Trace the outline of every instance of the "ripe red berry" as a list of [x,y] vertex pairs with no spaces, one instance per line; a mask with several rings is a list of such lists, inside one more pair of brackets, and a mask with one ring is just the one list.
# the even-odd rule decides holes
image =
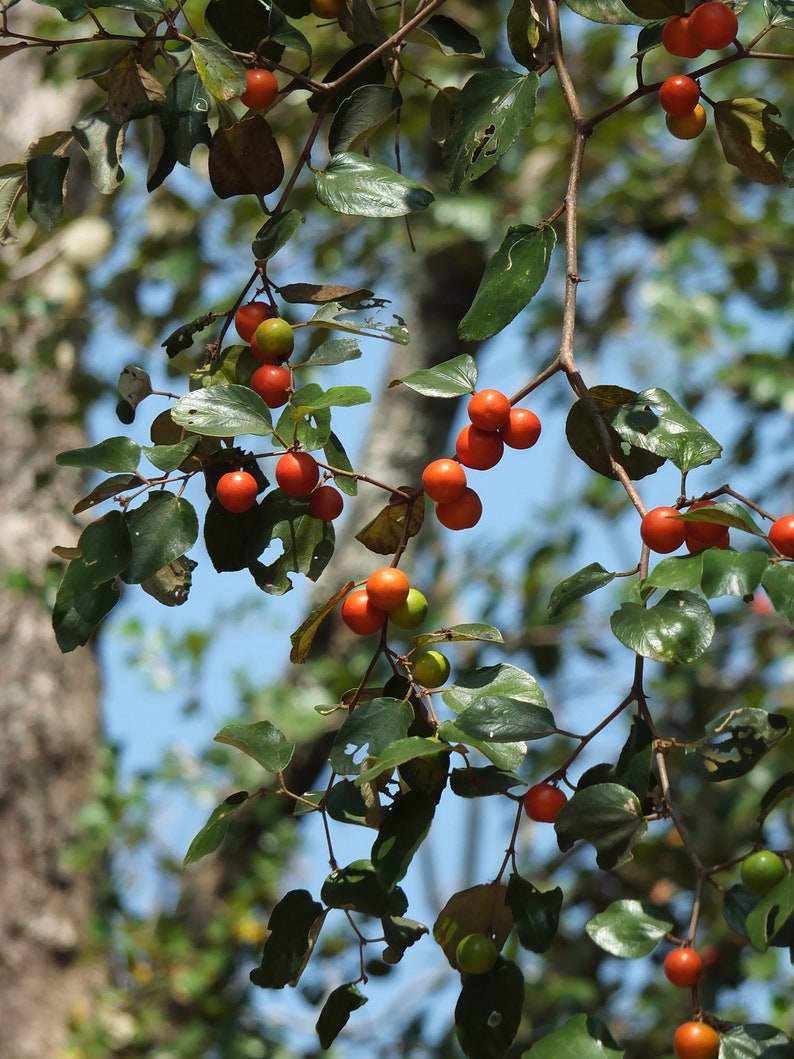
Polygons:
[[277,483],[284,493],[292,497],[298,497],[307,496],[314,488],[319,480],[320,470],[314,458],[310,453],[299,451],[285,453],[276,464],[275,475]]
[[246,70],[247,88],[240,97],[244,105],[250,109],[264,109],[268,107],[275,101],[279,90],[278,83],[273,73],[269,70],[257,68]]
[[236,311],[234,320],[236,329],[240,338],[247,342],[251,340],[258,325],[265,320],[274,316],[275,312],[269,304],[259,301],[253,301],[242,305]]
[[679,1026],[675,1032],[673,1039],[673,1047],[677,1059],[717,1059],[720,1048],[720,1036],[714,1028],[702,1022],[690,1021]]
[[701,957],[694,949],[687,947],[681,947],[668,953],[664,962],[664,972],[669,981],[676,986],[684,988],[694,986],[702,974],[703,964]]
[[440,503],[448,503],[461,497],[467,486],[467,478],[464,468],[458,461],[446,458],[442,458],[431,462],[424,470],[422,476],[422,487],[429,498]]
[[662,33],[662,45],[669,54],[680,57],[695,58],[702,54],[705,48],[695,41],[691,34],[690,27],[690,16],[673,16],[665,22]]
[[373,605],[365,588],[358,588],[350,592],[342,602],[341,611],[341,616],[346,625],[357,635],[369,635],[381,629],[385,623],[387,617],[386,613]]
[[684,522],[675,518],[680,513],[673,507],[661,506],[650,510],[642,519],[640,527],[640,534],[643,541],[652,551],[663,554],[673,552],[684,543],[686,536],[686,527]]
[[769,531],[768,538],[773,547],[783,556],[790,559],[794,559],[794,514],[779,517],[772,525]]
[[510,413],[510,401],[504,393],[495,389],[485,389],[473,395],[468,404],[467,410],[469,418],[472,424],[482,430],[489,431],[497,430],[508,421]]
[[530,787],[525,794],[523,800],[524,809],[528,817],[535,821],[553,823],[560,811],[567,801],[567,796],[561,789],[549,783],[541,783]]
[[704,49],[719,50],[726,48],[735,40],[738,30],[738,19],[736,13],[724,3],[719,0],[708,0],[694,8],[689,17],[689,33],[693,41]]
[[529,409],[515,405],[510,411],[508,421],[501,427],[499,432],[505,444],[514,449],[524,449],[532,447],[537,441],[541,432],[541,423],[537,415]]
[[667,114],[665,121],[668,130],[674,137],[684,140],[694,139],[702,133],[707,123],[707,115],[704,107],[699,103],[689,112],[682,115]]
[[226,510],[232,513],[243,513],[253,507],[256,501],[258,489],[256,479],[249,472],[242,470],[228,472],[222,475],[216,484],[216,497],[220,505]]
[[693,79],[681,73],[667,78],[661,85],[658,96],[660,105],[666,113],[679,117],[688,114],[693,111],[700,98],[700,85]]
[[439,522],[446,527],[453,530],[460,530],[473,527],[479,520],[482,514],[482,503],[477,493],[468,486],[462,496],[456,500],[448,503],[440,503],[436,505],[436,516]]
[[407,574],[395,567],[384,567],[373,572],[367,580],[366,585],[367,594],[371,602],[382,611],[389,612],[398,608],[406,601],[410,588],[410,584]]
[[331,485],[321,485],[311,493],[309,499],[309,511],[315,517],[325,521],[332,521],[340,515],[344,506],[344,500],[342,494]]
[[272,364],[264,364],[253,373],[250,382],[251,388],[259,395],[270,408],[278,408],[286,404],[289,398],[292,381],[291,371],[287,368]]
[[461,464],[472,469],[485,470],[495,466],[502,457],[504,450],[504,443],[500,433],[494,430],[485,431],[471,424],[462,428],[456,440],[456,454]]

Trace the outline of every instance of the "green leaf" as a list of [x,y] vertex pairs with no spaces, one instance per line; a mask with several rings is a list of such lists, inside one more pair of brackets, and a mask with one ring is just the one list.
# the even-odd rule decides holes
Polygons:
[[[53,628],[58,646],[62,652],[67,653],[88,642],[98,626],[120,599],[120,592],[114,581],[104,583],[91,587],[82,587],[82,564],[80,560],[73,560],[59,588],[53,609]],[[79,587],[74,586],[68,576],[73,567],[77,573],[75,578]]]
[[540,290],[549,268],[552,252],[556,243],[556,233],[550,226],[538,227],[520,225],[510,227],[500,247],[487,264],[473,303],[459,324],[458,333],[462,340],[486,340],[499,332],[512,321]]
[[362,353],[360,345],[355,339],[343,338],[327,338],[318,346],[301,362],[301,366],[325,366],[334,365],[360,359]]
[[515,1039],[521,1020],[525,988],[524,978],[519,968],[513,963],[500,957],[492,970],[485,975],[465,975],[460,995],[455,1008],[455,1027],[459,1043],[467,1059],[502,1059]]
[[455,795],[468,798],[488,796],[496,794],[502,794],[519,785],[524,786],[525,780],[513,773],[498,768],[493,765],[461,768],[452,770],[449,776],[450,788]]
[[721,454],[722,446],[684,409],[662,388],[652,388],[636,394],[634,398],[612,406],[607,417],[610,424],[620,437],[634,447],[671,461],[683,473],[711,462]]
[[569,1019],[566,1023],[540,1039],[527,1052],[523,1053],[522,1059],[622,1059],[624,1052],[614,1040],[605,1024],[594,1016],[583,1014],[578,1014]]
[[79,514],[118,494],[140,488],[146,483],[138,474],[120,474],[115,475],[96,486],[88,495],[77,502],[73,508],[73,514]]
[[303,574],[311,580],[317,580],[333,555],[335,537],[332,525],[312,517],[308,512],[307,501],[302,498],[298,500],[288,497],[277,489],[268,493],[259,505],[261,518],[252,550],[259,556],[274,540],[280,540],[282,548],[281,555],[268,565],[255,560],[249,563],[249,569],[258,587],[271,594],[281,595],[293,586],[288,574],[292,572]]
[[314,900],[308,890],[298,889],[289,892],[273,907],[268,924],[269,935],[264,944],[260,966],[250,972],[250,979],[253,984],[262,988],[279,989],[287,985],[296,986],[311,955],[323,924],[326,913],[321,904]]
[[609,905],[606,910],[593,916],[585,925],[585,932],[600,948],[614,956],[626,959],[640,958],[649,954],[673,927],[673,922],[661,914],[659,909],[647,903],[634,900],[618,900]]
[[791,798],[794,793],[794,772],[788,772],[778,777],[765,792],[760,801],[760,812],[758,817],[759,823],[763,822],[772,811],[786,798]]
[[144,446],[142,450],[147,459],[159,470],[165,473],[169,473],[179,467],[183,462],[193,451],[202,439],[197,436],[192,436],[171,445]]
[[228,830],[229,819],[240,806],[248,801],[249,796],[247,791],[240,791],[228,797],[218,806],[214,809],[206,823],[192,840],[183,860],[183,867],[187,867],[213,852],[220,846]]
[[147,188],[150,192],[160,186],[177,163],[189,167],[193,148],[200,144],[210,145],[212,138],[208,123],[208,115],[210,111],[210,98],[195,69],[183,68],[176,75],[166,88],[166,100],[154,120],[154,133],[152,140]]
[[35,222],[48,230],[53,228],[62,215],[66,180],[70,163],[69,158],[55,155],[39,155],[28,160],[26,164],[27,176],[28,214]]
[[270,125],[262,114],[252,113],[231,125],[218,127],[211,140],[208,168],[210,183],[216,195],[222,199],[251,194],[261,199],[278,188],[284,176],[284,165],[281,152]]
[[411,340],[403,319],[395,316],[396,324],[382,324],[369,318],[362,323],[347,318],[352,308],[343,301],[333,301],[323,304],[308,322],[313,326],[339,330],[362,336],[378,338],[406,345]]
[[751,595],[760,582],[764,572],[768,567],[768,556],[759,550],[742,553],[712,547],[688,556],[674,556],[661,560],[642,583],[643,587],[652,587],[683,591],[689,589],[700,590],[708,598],[730,595],[743,597]]
[[342,775],[353,775],[359,772],[364,749],[368,748],[368,758],[376,757],[390,744],[406,736],[413,718],[413,710],[409,702],[391,698],[376,698],[361,704],[347,716],[336,736],[329,758],[332,769]]
[[142,505],[128,512],[125,517],[132,546],[132,555],[129,565],[122,574],[123,580],[130,584],[140,583],[189,550],[196,541],[198,534],[198,521],[195,510],[189,502],[166,491],[156,491],[151,493]]
[[461,396],[474,391],[479,371],[474,360],[469,354],[462,354],[429,369],[424,369],[414,372],[403,378],[392,381],[389,385],[394,386],[402,383],[423,396],[448,398]]
[[438,796],[419,790],[409,790],[397,795],[393,804],[383,818],[371,852],[371,858],[377,877],[386,890],[391,891],[405,875],[413,857],[429,832],[438,800]]
[[458,730],[477,739],[498,742],[516,742],[543,738],[557,731],[552,713],[547,707],[543,691],[531,675],[511,665],[500,664],[479,668],[464,674],[442,693],[443,701],[458,714],[455,724]]
[[748,937],[752,945],[760,951],[766,951],[776,934],[790,919],[794,912],[794,874],[788,872],[785,877],[764,896],[747,916],[746,922]]
[[413,646],[422,647],[432,644],[458,642],[504,643],[504,638],[500,630],[491,625],[483,623],[465,623],[443,628],[437,631],[417,635],[412,638]]
[[369,998],[362,994],[355,983],[347,983],[336,988],[329,994],[321,1010],[316,1023],[316,1030],[321,1048],[328,1049],[349,1020],[350,1014],[365,1004]]
[[0,245],[10,245],[17,241],[16,213],[20,200],[26,189],[27,183],[26,166],[20,162],[0,166]]
[[787,28],[794,28],[794,5],[791,0],[765,0],[763,5],[765,14],[769,22],[777,26],[783,26]]
[[[610,424],[612,416],[621,406],[633,402],[638,395],[623,387],[611,385],[601,385],[590,388],[590,395],[595,404],[597,412],[602,416],[610,438],[615,459],[621,465],[632,480],[637,480],[654,473],[665,462],[665,458],[625,442]],[[600,434],[581,398],[573,404],[566,419],[566,436],[571,449],[581,460],[598,473],[610,479],[615,478],[609,458]]]
[[112,511],[83,529],[78,542],[82,566],[79,579],[85,587],[94,586],[110,581],[121,574],[130,560],[131,550],[130,538],[127,524],[121,512]]
[[605,586],[614,580],[615,574],[608,571],[599,563],[591,563],[556,585],[550,596],[548,606],[550,619],[557,618],[566,607],[583,597]]
[[214,741],[231,745],[241,750],[271,772],[278,773],[284,770],[291,760],[295,747],[282,732],[267,720],[248,723],[234,723],[226,725],[214,737]]
[[222,44],[210,38],[200,37],[191,39],[191,49],[196,68],[203,83],[213,97],[223,100],[229,100],[240,96],[247,89],[247,81],[245,67],[229,49]]
[[60,466],[67,466],[98,469],[107,472],[135,472],[140,461],[141,447],[130,438],[123,436],[116,436],[89,447],[67,450],[56,455],[55,462]]
[[488,739],[482,739],[468,731],[464,731],[458,727],[456,721],[448,720],[442,723],[438,731],[439,737],[451,744],[461,743],[478,750],[499,769],[511,771],[519,766],[527,754],[527,746],[524,741],[516,742],[498,742]]
[[542,892],[515,872],[509,877],[507,889],[506,901],[513,914],[515,926],[520,943],[524,948],[537,953],[546,952],[550,947],[557,933],[564,892],[558,887],[550,891]]
[[519,136],[533,122],[539,82],[538,76],[532,71],[524,74],[505,68],[494,68],[476,73],[468,80],[455,100],[452,109],[452,127],[444,142],[443,151],[451,190],[458,193],[464,184],[480,177],[494,166]]
[[362,155],[349,151],[332,155],[324,169],[315,175],[315,192],[318,199],[324,206],[340,214],[374,217],[396,217],[427,208],[435,197],[429,189],[393,170]]
[[428,933],[428,928],[422,923],[399,916],[387,916],[381,918],[386,943],[387,947],[383,954],[384,962],[391,964],[398,962],[403,956],[405,951]]
[[682,511],[676,518],[687,523],[710,523],[740,530],[765,539],[766,535],[753,519],[748,510],[742,505],[733,501],[722,501],[709,506]]
[[533,5],[527,4],[521,0],[513,0],[507,19],[506,25],[509,49],[514,59],[530,70],[538,70],[542,62],[542,57],[539,52],[548,42],[548,32],[543,22],[538,16]]
[[396,915],[401,917],[407,909],[408,903],[404,893],[399,887],[388,889],[382,884],[370,860],[356,860],[345,867],[333,870],[324,882],[321,891],[321,899],[332,908],[343,908],[349,905],[358,912],[376,917]]
[[170,412],[175,423],[199,434],[217,437],[230,437],[241,435],[267,436],[273,432],[270,410],[259,395],[246,386],[231,384],[217,384],[185,395],[177,400]]
[[444,746],[438,739],[416,736],[409,736],[397,740],[391,743],[369,763],[367,768],[360,773],[353,782],[358,786],[371,782],[385,773],[389,773],[398,767],[418,758],[436,755]]
[[636,603],[626,602],[610,617],[610,626],[617,639],[631,650],[644,657],[658,661],[680,664],[692,662],[704,654],[712,640],[715,629],[714,617],[704,598],[687,591],[666,593],[658,603],[647,609]]
[[779,108],[765,99],[757,98],[739,98],[715,102],[713,107],[715,126],[727,161],[738,168],[747,179],[765,185],[778,185],[788,183],[784,170],[786,158],[794,148],[794,137],[775,119],[782,113]]
[[576,791],[560,811],[554,824],[560,849],[564,852],[571,848],[577,840],[586,840],[596,848],[598,866],[603,870],[612,869],[630,858],[632,846],[643,836],[647,828],[639,798],[629,788],[613,783],[600,783]]
[[794,1039],[775,1027],[764,1024],[751,1023],[749,1024],[733,1026],[728,1032],[722,1035],[720,1045],[720,1059],[790,1059],[794,1053]]
[[124,173],[121,162],[125,130],[123,125],[114,121],[107,110],[103,109],[94,112],[76,122],[72,127],[75,139],[85,154],[89,163],[92,183],[101,194],[112,194],[123,180]]
[[331,126],[329,134],[329,149],[332,155],[347,151],[355,151],[365,145],[373,133],[390,119],[402,105],[402,98],[398,89],[377,84],[361,86],[340,104]]
[[[327,464],[338,471],[353,471],[353,467],[339,438],[332,431],[323,447],[323,450]],[[335,474],[334,483],[340,491],[350,496],[358,495],[358,483],[351,473],[350,477],[343,474]],[[322,346],[331,344],[327,342]]]
[[282,247],[287,244],[299,227],[305,220],[304,215],[294,208],[281,213],[275,214],[269,218],[256,234],[252,246],[254,257],[258,260],[268,260]]
[[718,782],[742,776],[751,770],[761,758],[788,734],[789,726],[786,716],[751,707],[741,707],[715,719],[706,726],[706,735],[695,743],[695,749],[701,760],[702,769],[707,779]]
[[309,383],[297,390],[293,396],[292,401],[295,416],[307,416],[320,409],[335,407],[349,407],[369,403],[371,399],[371,395],[367,389],[361,386],[336,386],[324,391],[315,383]]
[[443,15],[432,15],[418,30],[415,35],[418,41],[427,36],[434,47],[446,55],[461,55],[479,58],[484,57],[484,53],[478,39],[466,29],[453,19]]
[[781,564],[769,564],[761,579],[761,583],[768,594],[771,602],[776,611],[782,615],[794,626],[794,567]]
[[268,37],[270,32],[270,14],[269,5],[258,0],[210,0],[204,14],[205,21],[217,35],[222,40],[234,51],[246,53],[251,50],[252,42],[262,41]]

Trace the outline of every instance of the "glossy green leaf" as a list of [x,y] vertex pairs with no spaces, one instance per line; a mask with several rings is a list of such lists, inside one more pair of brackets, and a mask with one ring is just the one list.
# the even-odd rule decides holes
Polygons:
[[69,158],[55,155],[39,155],[28,160],[26,164],[27,178],[28,214],[35,222],[48,230],[53,228],[62,215],[66,181],[70,163]]
[[343,302],[333,301],[322,305],[314,314],[309,322],[313,326],[343,331],[362,336],[378,338],[404,345],[411,340],[403,319],[395,316],[396,324],[382,324],[370,318],[361,323],[349,318],[351,307]]
[[300,573],[315,582],[333,556],[335,536],[333,526],[311,516],[305,499],[296,500],[288,497],[277,489],[267,493],[259,505],[262,520],[253,543],[253,551],[260,556],[275,539],[281,542],[281,554],[270,563],[264,563],[257,559],[249,563],[249,569],[258,587],[269,594],[281,595],[293,586],[289,573]]
[[154,574],[173,560],[187,552],[194,544],[198,535],[198,520],[195,510],[189,502],[166,491],[153,491],[141,506],[127,512],[125,516],[132,545],[131,561],[123,574],[123,580],[130,584],[135,584]]
[[[353,471],[353,467],[339,438],[332,431],[323,447],[326,462],[337,471]],[[349,496],[357,496],[358,484],[354,477],[341,474],[335,474],[334,483],[339,490]]]
[[[431,757],[438,754],[442,746],[438,739],[418,736],[408,736],[396,740],[388,745],[368,763],[368,767],[361,772],[354,781],[358,786],[371,782],[385,773],[390,773],[396,768],[420,757]],[[411,712],[413,720],[413,710]]]
[[626,602],[610,617],[610,626],[617,639],[631,650],[644,657],[659,661],[680,664],[692,662],[704,654],[712,640],[715,629],[714,617],[706,601],[700,596],[688,591],[671,591],[666,593],[658,603],[647,609],[636,603]]
[[782,615],[794,626],[794,566],[779,564],[770,564],[763,573],[761,583],[768,594],[771,602],[776,611]]
[[462,354],[429,369],[422,369],[400,379],[394,380],[388,385],[393,386],[402,383],[424,396],[446,398],[457,397],[474,392],[478,376],[478,370],[474,359],[468,354]]
[[527,745],[525,741],[511,742],[499,742],[486,738],[481,738],[469,731],[463,731],[457,724],[457,720],[443,721],[438,731],[439,737],[451,744],[461,743],[479,751],[499,769],[509,771],[516,769],[524,759],[527,753]]
[[117,474],[96,486],[93,490],[74,505],[73,514],[79,514],[116,495],[139,488],[145,484],[143,479],[136,474]]
[[482,58],[484,54],[478,39],[457,21],[445,15],[433,15],[423,23],[416,35],[417,41],[427,37],[432,45],[445,55],[461,55]]
[[212,38],[200,37],[191,40],[191,49],[196,68],[205,86],[213,97],[223,100],[228,100],[241,96],[247,87],[246,69],[238,58],[225,46]]
[[462,1050],[467,1059],[502,1059],[515,1038],[521,1021],[525,984],[521,970],[513,963],[500,957],[492,970],[486,974],[464,976],[461,992],[455,1008],[455,1030]]
[[708,599],[727,595],[748,596],[755,590],[768,566],[768,556],[759,550],[742,553],[712,547],[688,556],[675,556],[663,559],[650,571],[649,575],[643,582],[643,586],[683,591],[691,589],[701,591]]
[[442,628],[437,631],[417,635],[412,638],[412,643],[418,647],[432,644],[460,642],[504,643],[504,638],[500,630],[493,626],[485,623],[464,623]]
[[557,618],[566,607],[587,595],[605,586],[614,580],[615,574],[608,571],[599,563],[592,563],[557,584],[550,595],[548,606],[550,619]]
[[269,935],[264,944],[260,966],[250,972],[250,981],[261,988],[280,989],[288,985],[295,986],[299,980],[314,948],[325,918],[326,912],[321,904],[313,899],[309,891],[297,889],[289,892],[273,907],[268,923]]
[[349,906],[363,914],[377,917],[394,915],[401,916],[407,909],[408,903],[404,893],[398,886],[391,889],[384,886],[377,875],[372,863],[368,860],[357,860],[344,867],[333,870],[324,881],[321,891],[321,899],[332,908],[342,908]]
[[339,364],[358,359],[362,356],[361,346],[354,338],[327,338],[318,346],[301,362],[301,366],[326,366]]
[[159,470],[165,473],[169,473],[179,467],[182,463],[193,451],[200,442],[200,436],[192,436],[172,445],[143,446],[142,450],[147,459]]
[[526,3],[521,0],[513,0],[507,19],[506,25],[509,49],[514,59],[529,70],[537,70],[542,63],[541,55],[548,40],[548,32],[545,25],[536,12],[534,5]]
[[624,1052],[615,1041],[604,1023],[594,1016],[585,1014],[577,1014],[562,1025],[536,1042],[527,1052],[523,1053],[522,1059],[622,1059]]
[[794,28],[794,3],[790,0],[764,0],[763,5],[764,11],[768,20],[776,26],[783,26],[787,28]]
[[104,582],[110,581],[122,573],[130,560],[131,548],[130,536],[127,523],[120,511],[112,511],[86,527],[81,534],[78,542],[82,566],[79,580],[86,586],[98,586]]
[[515,928],[521,945],[530,951],[542,953],[549,949],[558,931],[560,913],[563,901],[563,891],[558,887],[546,892],[541,891],[520,875],[512,873],[508,881],[506,902],[513,914]]
[[539,80],[534,72],[522,73],[509,69],[497,67],[473,74],[454,101],[452,111],[452,127],[444,142],[443,151],[450,187],[453,192],[459,192],[464,184],[477,179],[491,169],[533,121]]
[[711,721],[706,727],[704,737],[694,744],[706,778],[718,782],[742,776],[751,770],[761,758],[789,733],[789,725],[786,716],[751,707],[740,707]]
[[0,167],[0,246],[14,244],[17,240],[17,230],[16,219],[17,209],[27,185],[26,166],[21,163],[11,163]]
[[787,156],[794,150],[794,138],[777,119],[781,114],[780,109],[767,100],[758,98],[738,98],[715,102],[713,109],[715,125],[726,161],[738,168],[744,177],[752,181],[766,185],[786,184],[785,164]]
[[556,240],[555,230],[549,226],[535,227],[522,225],[509,228],[502,244],[487,264],[472,305],[459,324],[458,333],[462,340],[485,340],[496,334],[509,324],[539,291],[546,277]]
[[705,507],[685,510],[675,517],[686,523],[705,523],[716,524],[740,530],[763,538],[767,537],[764,530],[760,528],[745,506],[734,501],[721,501]]
[[116,436],[89,447],[67,450],[56,455],[55,462],[60,466],[68,466],[97,469],[107,472],[132,472],[136,470],[140,461],[141,447],[131,439],[125,436]]
[[248,723],[232,723],[225,726],[213,737],[215,741],[233,746],[241,750],[269,771],[275,773],[283,771],[291,760],[295,747],[280,730],[267,720]]
[[321,1048],[328,1049],[349,1020],[351,1013],[367,1003],[368,998],[362,994],[355,983],[348,983],[337,987],[329,994],[324,1003],[316,1023],[316,1030]]
[[560,811],[554,824],[560,848],[564,852],[571,848],[578,839],[592,843],[597,852],[597,863],[604,871],[613,868],[629,859],[632,846],[641,839],[647,829],[640,801],[634,792],[621,785],[613,783],[600,783],[576,791]]
[[[599,414],[603,417],[612,445],[612,453],[618,464],[622,467],[633,481],[654,473],[665,462],[665,458],[624,441],[610,424],[612,417],[621,407],[633,402],[637,396],[634,392],[623,387],[612,385],[601,385],[590,388],[590,395]],[[566,420],[566,436],[571,449],[581,460],[598,473],[610,479],[615,478],[603,440],[592,419],[590,413],[581,400],[577,400],[571,407]]]
[[640,958],[649,954],[673,927],[673,922],[654,906],[637,900],[624,899],[613,902],[608,908],[592,917],[585,925],[585,931],[594,943],[613,956],[628,959]]
[[221,804],[214,809],[206,823],[192,840],[183,860],[183,867],[187,867],[213,852],[219,847],[226,835],[230,818],[239,807],[248,801],[249,797],[248,792],[241,791],[227,797]]
[[331,156],[324,170],[315,174],[315,192],[318,199],[324,206],[338,213],[357,216],[380,217],[396,217],[426,209],[435,198],[429,189],[382,164],[354,152],[346,151]]
[[760,951],[766,951],[778,931],[785,926],[794,914],[794,874],[788,872],[784,878],[759,900],[757,904],[747,916],[746,922],[748,937],[752,945]]
[[160,186],[178,163],[189,167],[193,150],[199,144],[209,145],[212,138],[208,123],[208,115],[210,111],[210,97],[194,69],[185,67],[179,71],[166,88],[166,101],[154,119],[155,134],[152,138],[147,189],[151,191]]
[[368,758],[375,758],[388,746],[407,735],[408,729],[413,719],[413,709],[408,702],[391,698],[376,698],[361,704],[347,716],[336,736],[329,758],[332,768],[341,775],[354,775],[359,772],[366,748]]
[[518,775],[499,768],[493,765],[481,766],[453,769],[449,775],[450,788],[455,795],[468,798],[481,797],[504,793],[517,786],[524,786],[526,781]]
[[269,217],[256,234],[252,246],[254,257],[258,260],[268,260],[282,247],[288,243],[305,219],[304,215],[295,208]]
[[230,437],[241,435],[267,436],[273,432],[270,410],[259,395],[246,386],[221,384],[207,387],[187,394],[177,400],[171,410],[172,418],[177,424],[197,433],[215,437]]
[[72,127],[75,139],[87,157],[90,167],[92,183],[101,194],[112,194],[123,180],[124,173],[121,163],[122,150],[124,141],[124,126],[114,121],[107,110],[96,111],[77,121]]
[[284,176],[284,164],[280,149],[269,123],[261,113],[251,113],[232,125],[218,127],[211,140],[208,169],[210,182],[216,195],[222,199],[251,194],[260,200],[278,188]]
[[636,394],[634,398],[614,405],[608,413],[608,421],[620,437],[634,447],[671,461],[681,471],[685,473],[697,467],[710,463],[722,453],[722,446],[666,391],[660,388],[652,388]]
[[[735,1025],[726,1033],[722,1035],[720,1045],[720,1059],[790,1059],[794,1054],[794,1039],[773,1026],[757,1023]],[[794,12],[791,19],[794,26]]]
[[397,795],[392,805],[384,815],[371,851],[371,859],[377,877],[387,890],[391,890],[405,875],[414,855],[426,837],[432,823],[438,799],[434,794],[413,789]]
[[442,693],[443,701],[458,714],[455,724],[458,730],[481,740],[500,742],[514,742],[544,738],[557,731],[552,713],[547,707],[543,691],[531,675],[511,665],[501,664],[479,668],[464,674]]
[[292,399],[294,410],[296,416],[306,416],[320,409],[336,407],[349,407],[369,403],[371,399],[371,395],[367,389],[361,386],[338,386],[323,390],[316,383],[309,383],[295,392]]
[[[52,624],[58,646],[62,652],[67,653],[88,643],[97,628],[119,600],[121,595],[115,581],[85,586],[81,560],[73,560],[58,590],[53,610]],[[68,572],[75,570],[74,583]]]
[[402,98],[398,89],[379,85],[362,85],[340,104],[332,123],[329,135],[329,149],[332,155],[347,151],[356,151],[365,146],[370,137],[395,114],[402,103]]

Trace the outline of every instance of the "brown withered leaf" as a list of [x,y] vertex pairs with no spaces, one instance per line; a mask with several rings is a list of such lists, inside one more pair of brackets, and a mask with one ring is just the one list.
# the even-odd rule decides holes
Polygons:
[[715,124],[726,160],[738,168],[747,179],[766,185],[786,184],[786,179],[783,170],[786,157],[794,148],[794,140],[790,134],[774,117],[782,112],[774,105],[765,99],[747,98],[718,101],[714,107]]
[[[405,537],[413,537],[419,532],[424,520],[425,501],[422,494],[409,501],[403,496],[395,492],[386,506],[356,535],[356,539],[371,551],[380,554],[393,554],[398,548]],[[409,520],[406,534],[406,521],[410,516]]]
[[108,89],[108,111],[112,120],[119,125],[155,112],[165,101],[165,90],[159,80],[137,63],[132,52],[128,52],[110,71]]
[[256,195],[260,199],[277,189],[284,175],[284,165],[280,150],[267,120],[260,114],[252,114],[226,128],[218,128],[212,139],[209,155],[209,178],[214,191],[222,199],[248,194]]

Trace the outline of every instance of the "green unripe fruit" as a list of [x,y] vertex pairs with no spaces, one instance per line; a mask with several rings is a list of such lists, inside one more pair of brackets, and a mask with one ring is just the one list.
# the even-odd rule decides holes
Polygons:
[[774,852],[767,850],[760,850],[750,854],[741,864],[741,880],[746,889],[755,895],[763,896],[773,889],[786,875],[786,866],[780,857]]
[[456,962],[460,971],[469,974],[479,975],[488,973],[495,965],[498,955],[497,947],[491,938],[482,933],[474,933],[465,936],[459,943],[456,950]]
[[288,358],[294,347],[294,338],[293,329],[287,321],[280,317],[274,317],[263,321],[257,327],[251,341],[251,348],[255,357],[264,363],[277,363]]
[[416,653],[412,661],[411,669],[413,680],[424,688],[437,688],[446,682],[450,672],[450,665],[448,660],[441,652],[429,649],[425,649]]
[[423,593],[414,588],[410,588],[408,595],[404,603],[390,612],[389,617],[390,622],[400,628],[407,629],[415,629],[425,621],[428,611],[428,602]]

